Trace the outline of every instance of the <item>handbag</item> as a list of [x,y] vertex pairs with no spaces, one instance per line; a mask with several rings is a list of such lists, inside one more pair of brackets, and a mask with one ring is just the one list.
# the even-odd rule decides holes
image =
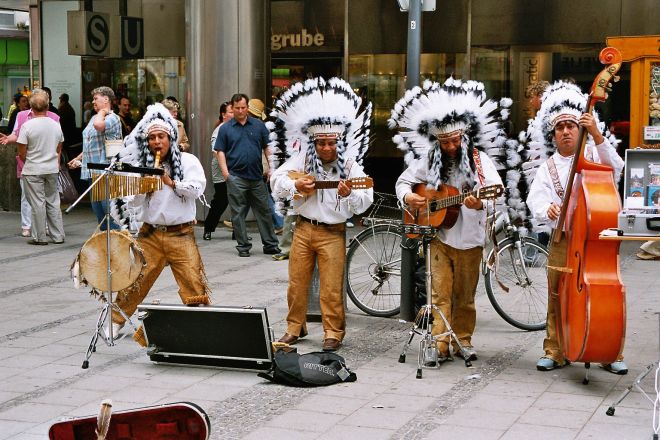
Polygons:
[[60,203],[65,204],[70,204],[74,202],[79,196],[68,170],[65,165],[61,163],[59,168],[58,179],[58,190],[60,197]]

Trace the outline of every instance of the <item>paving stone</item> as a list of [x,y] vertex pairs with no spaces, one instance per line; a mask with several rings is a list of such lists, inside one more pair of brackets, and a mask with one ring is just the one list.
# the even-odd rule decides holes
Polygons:
[[318,432],[318,433],[326,431],[339,422],[344,419],[344,415],[320,413],[295,409],[287,411],[270,420],[267,424],[268,426],[286,429],[295,427],[296,430]]
[[467,439],[492,440],[500,439],[504,431],[495,429],[480,428],[476,427],[458,426],[449,423],[430,431],[422,438],[431,439],[451,439]]
[[577,429],[585,424],[594,412],[590,411],[566,410],[551,408],[530,407],[520,418],[520,422],[526,424],[548,426],[553,426]]
[[579,431],[579,429],[568,428],[553,426],[546,426],[521,423],[517,423],[512,426],[502,435],[501,440],[526,440],[530,439],[539,440],[570,440],[574,439]]
[[415,417],[415,414],[407,411],[398,411],[386,409],[379,409],[364,407],[354,412],[343,420],[341,424],[364,427],[381,428],[395,430],[401,427],[410,420]]
[[302,400],[295,408],[301,410],[325,413],[343,415],[348,415],[354,412],[358,409],[368,404],[368,400],[362,399],[314,394]]
[[318,433],[307,431],[300,431],[294,428],[289,429],[285,429],[274,427],[262,427],[243,437],[244,440],[262,440],[266,439],[273,440],[309,440],[318,438]]
[[454,425],[467,427],[488,429],[502,431],[507,429],[519,418],[518,414],[507,412],[499,412],[496,407],[492,410],[486,412],[476,408],[457,408],[451,415],[447,417],[446,425]]
[[328,431],[322,434],[318,439],[321,440],[345,440],[349,439],[372,440],[385,440],[390,438],[390,436],[395,432],[391,430],[365,427],[349,426],[338,424],[333,427]]

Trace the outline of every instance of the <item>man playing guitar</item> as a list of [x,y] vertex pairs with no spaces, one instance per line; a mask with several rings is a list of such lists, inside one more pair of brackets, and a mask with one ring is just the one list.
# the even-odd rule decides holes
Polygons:
[[[467,94],[464,89],[448,86],[444,84],[449,93],[437,99],[438,108],[425,109],[425,116],[430,119],[428,131],[419,143],[428,142],[429,149],[417,159],[411,161],[396,183],[396,194],[409,211],[420,210],[429,204],[428,198],[414,192],[414,187],[420,183],[426,184],[426,192],[431,193],[445,185],[455,187],[461,193],[491,185],[503,185],[493,162],[485,152],[479,150],[475,139],[477,134],[483,140],[479,125],[470,119],[473,112],[458,113],[463,106],[456,106],[456,99],[463,99]],[[442,311],[453,329],[469,360],[477,360],[477,354],[472,344],[472,335],[475,329],[476,311],[474,300],[485,238],[486,220],[485,201],[471,195],[464,198],[454,225],[450,228],[440,228],[430,245],[431,259],[433,303]],[[437,338],[439,361],[450,359],[448,335]],[[435,312],[432,334],[436,336],[447,332],[444,323]],[[417,133],[421,131],[397,121],[399,125]],[[455,355],[463,357],[456,345],[453,349]],[[472,101],[478,112],[481,100]],[[432,87],[428,93],[433,103],[434,96]],[[410,109],[406,109],[410,121]]]

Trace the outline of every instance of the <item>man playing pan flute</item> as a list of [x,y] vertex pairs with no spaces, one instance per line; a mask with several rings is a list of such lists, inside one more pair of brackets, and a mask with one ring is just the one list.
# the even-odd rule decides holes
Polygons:
[[[179,294],[183,303],[189,305],[210,304],[209,290],[203,264],[196,242],[193,229],[196,211],[195,200],[202,195],[206,184],[204,171],[199,161],[194,155],[180,151],[177,144],[178,134],[175,121],[163,104],[155,104],[149,107],[145,115],[125,142],[126,146],[119,154],[119,160],[135,166],[164,168],[165,172],[161,177],[162,189],[145,194],[139,194],[113,204],[113,215],[117,216],[122,227],[126,227],[128,220],[126,213],[129,207],[138,205],[139,219],[142,223],[137,240],[144,253],[146,264],[143,275],[136,284],[118,293],[116,304],[130,317],[146,296],[165,266],[169,265],[179,287]],[[119,312],[113,311],[113,333],[119,332],[125,321]],[[143,334],[139,330],[134,337],[139,344],[146,345]]]
[[[488,186],[502,184],[496,165],[485,151],[499,152],[505,141],[505,136],[500,124],[496,119],[497,103],[486,98],[483,84],[473,81],[465,83],[451,78],[442,84],[426,81],[423,86],[412,89],[396,104],[389,122],[391,128],[399,128],[399,134],[392,139],[406,154],[407,169],[400,176],[396,184],[397,197],[411,212],[426,207],[429,198],[444,185],[450,185],[462,193]],[[469,360],[477,360],[477,354],[471,342],[476,320],[475,293],[478,281],[486,228],[486,201],[474,196],[467,196],[460,207],[454,226],[450,228],[441,228],[431,242],[432,297],[434,303],[443,313],[452,327]],[[439,362],[450,359],[449,336],[437,338]],[[434,310],[433,336],[437,336],[446,332],[445,324]],[[452,349],[456,355],[463,356],[455,345]],[[414,187],[427,196],[415,193]],[[507,100],[502,103],[509,105]]]
[[[366,178],[361,163],[368,147],[371,104],[362,107],[362,101],[345,81],[335,78],[326,81],[321,78],[314,78],[295,85],[283,94],[276,104],[272,115],[277,121],[267,124],[271,132],[271,147],[275,152],[271,159],[276,170],[270,178],[274,197],[292,200],[293,209],[297,215],[289,259],[289,273],[287,330],[280,342],[292,344],[307,335],[306,322],[308,290],[316,260],[320,278],[320,303],[324,336],[323,351],[337,351],[345,337],[345,314],[343,298],[346,220],[365,211],[373,201],[373,189],[356,189],[354,184]],[[289,175],[292,171],[300,172],[301,176]]]

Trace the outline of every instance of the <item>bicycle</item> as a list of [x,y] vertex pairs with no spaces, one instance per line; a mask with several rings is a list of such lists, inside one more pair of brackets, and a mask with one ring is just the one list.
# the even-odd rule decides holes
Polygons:
[[[518,226],[512,223],[507,213],[495,212],[492,223],[496,233],[505,234],[490,251],[482,266],[487,296],[496,312],[508,323],[520,329],[531,331],[544,329],[547,310],[547,281],[546,270],[548,253],[544,245],[534,238],[523,235]],[[362,311],[372,316],[391,317],[400,312],[401,274],[401,209],[394,195],[375,193],[374,208],[363,219],[363,225],[367,227],[349,242],[346,261],[347,269],[347,292],[353,303]]]
[[518,226],[511,222],[508,213],[496,210],[492,224],[496,232],[502,232],[504,235],[490,251],[487,258],[482,262],[482,270],[487,295],[496,312],[508,323],[523,330],[534,331],[545,329],[547,310],[547,268],[548,252],[545,246],[533,237],[523,235]]
[[347,293],[354,304],[361,310],[369,315],[381,317],[392,317],[400,312],[401,279],[401,240],[400,227],[402,223],[402,215],[395,195],[381,193],[374,193],[374,202],[368,215],[362,219],[362,223],[366,228],[351,239],[347,247],[346,265],[347,279]]

